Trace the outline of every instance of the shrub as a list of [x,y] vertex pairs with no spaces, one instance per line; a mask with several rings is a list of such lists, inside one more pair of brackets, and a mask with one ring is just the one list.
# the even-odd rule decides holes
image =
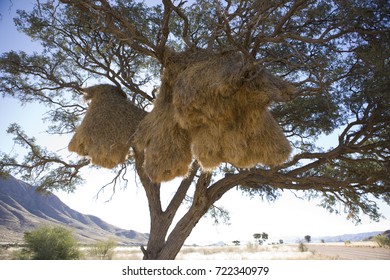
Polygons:
[[300,252],[306,252],[308,251],[308,247],[302,242],[300,242],[298,246],[299,253]]
[[246,245],[246,252],[256,252],[258,248],[258,245],[254,243],[250,242],[249,241]]
[[116,241],[112,239],[109,239],[105,241],[100,241],[94,244],[90,250],[89,252],[91,256],[96,257],[101,260],[110,260],[112,259],[114,254],[114,250],[117,245]]
[[57,227],[45,226],[29,232],[25,232],[24,237],[26,244],[26,248],[22,250],[21,258],[25,259],[29,258],[36,260],[67,260],[80,259],[81,255],[77,242],[72,235],[71,231],[62,227]]
[[389,247],[390,249],[390,241],[389,237],[379,234],[381,235],[378,235],[373,237],[373,241],[374,241],[379,245],[377,246],[382,247],[386,248]]

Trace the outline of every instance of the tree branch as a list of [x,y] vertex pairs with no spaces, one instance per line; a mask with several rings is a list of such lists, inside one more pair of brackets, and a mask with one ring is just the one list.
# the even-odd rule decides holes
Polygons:
[[182,19],[184,23],[182,35],[183,40],[187,46],[191,48],[194,47],[194,43],[190,40],[189,33],[189,21],[187,15],[181,10],[180,6],[182,6],[187,1],[182,1],[176,6],[173,4],[171,0],[162,0],[163,4],[164,4],[165,10],[172,10]]
[[148,39],[142,35],[142,34],[137,28],[134,23],[130,22],[118,11],[112,8],[108,1],[104,0],[100,0],[101,5],[94,4],[94,2],[88,0],[84,1],[70,0],[61,0],[62,3],[70,4],[84,12],[86,16],[88,16],[95,20],[96,24],[106,33],[109,33],[135,50],[148,56],[155,57],[156,46]]

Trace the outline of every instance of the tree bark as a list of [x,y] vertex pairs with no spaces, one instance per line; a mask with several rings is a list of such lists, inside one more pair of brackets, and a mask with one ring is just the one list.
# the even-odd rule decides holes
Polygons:
[[212,203],[207,194],[207,188],[210,183],[211,177],[211,173],[202,173],[197,183],[192,206],[189,210],[180,220],[169,235],[165,245],[162,249],[157,258],[159,260],[174,260],[182,247],[185,241],[201,218],[206,214]]
[[[150,180],[145,180],[143,171],[139,170],[140,177],[147,195],[149,205],[151,224],[150,234],[147,247],[148,248],[140,247],[144,255],[143,260],[172,260],[176,257],[188,236],[200,219],[208,210],[212,204],[211,200],[207,197],[207,188],[210,183],[211,178],[211,174],[207,173],[201,174],[197,182],[193,203],[189,210],[180,220],[168,236],[168,231],[176,214],[179,207],[182,203],[191,184],[199,168],[198,164],[194,162],[189,176],[182,181],[177,191],[165,211],[162,211],[160,197],[160,185],[151,183]],[[137,159],[143,161],[140,155]]]
[[[143,260],[173,260],[181,248],[193,228],[202,216],[207,212],[208,208],[204,203],[199,203],[200,199],[194,199],[194,202],[188,213],[184,216],[176,226],[167,240],[168,231],[176,214],[178,209],[186,196],[188,190],[191,185],[198,170],[199,166],[197,162],[193,163],[190,174],[182,181],[179,187],[165,211],[161,207],[160,184],[153,183],[146,174],[143,169],[144,156],[142,152],[135,151],[135,159],[137,172],[145,190],[149,205],[150,219],[151,225],[149,238],[146,249],[142,245],[141,249],[144,255]],[[208,184],[210,183],[211,175],[207,175],[202,174],[196,186],[202,185],[202,189],[207,189]],[[196,198],[201,192],[195,190]]]

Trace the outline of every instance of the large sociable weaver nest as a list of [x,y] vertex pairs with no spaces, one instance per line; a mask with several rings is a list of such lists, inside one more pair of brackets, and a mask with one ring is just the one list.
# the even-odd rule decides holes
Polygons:
[[227,162],[239,168],[249,168],[259,164],[273,166],[283,163],[290,155],[291,147],[282,130],[274,119],[268,109],[271,103],[290,100],[297,90],[291,84],[272,74],[261,66],[248,59],[239,52],[233,51],[219,54],[201,50],[178,53],[166,51],[160,89],[151,112],[147,114],[126,99],[119,89],[114,90],[113,86],[102,85],[86,89],[86,98],[92,100],[87,112],[68,148],[82,155],[90,156],[95,164],[110,168],[124,161],[131,145],[136,151],[144,153],[144,169],[152,181],[157,182],[167,181],[179,176],[185,176],[188,172],[192,160],[196,159],[204,170],[212,170],[223,162]]

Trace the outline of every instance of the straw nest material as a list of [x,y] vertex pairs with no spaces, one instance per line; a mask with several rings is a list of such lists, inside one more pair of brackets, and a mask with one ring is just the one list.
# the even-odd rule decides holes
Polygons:
[[205,170],[211,170],[218,166],[222,162],[228,162],[239,168],[249,168],[261,163],[265,165],[274,166],[284,162],[289,156],[291,150],[290,145],[283,132],[271,115],[268,111],[259,112],[259,114],[256,127],[252,129],[242,123],[248,120],[245,115],[239,123],[221,123],[219,127],[201,126],[191,133],[192,145],[192,151],[199,161]]
[[144,170],[153,182],[169,181],[179,176],[185,176],[188,172],[192,158],[190,146],[190,140],[187,131],[181,128],[175,120],[173,116],[173,109],[169,95],[166,90],[166,84],[160,88],[160,93],[156,99],[153,110],[142,120],[137,131],[134,136],[135,149],[138,151],[144,151]]
[[205,60],[203,56],[201,61],[194,63],[179,73],[173,87],[173,103],[177,120],[185,128],[189,128],[200,123],[204,124],[217,123],[221,121],[234,121],[244,113],[253,110],[257,111],[266,109],[270,105],[271,101],[288,101],[296,91],[295,88],[285,81],[278,77],[271,74],[259,65],[254,64],[246,59],[239,52],[230,52],[219,56],[215,55]]
[[[288,141],[267,108],[272,101],[287,101],[295,92],[295,88],[288,83],[270,73],[259,65],[253,63],[237,52],[227,52],[223,54],[216,54],[210,51],[200,50],[177,53],[168,50],[164,55],[162,83],[152,111],[143,118],[134,122],[135,115],[128,119],[123,117],[123,124],[112,126],[112,120],[118,118],[118,109],[114,107],[122,97],[118,94],[110,94],[108,100],[96,107],[107,107],[101,122],[106,124],[94,128],[95,132],[86,130],[93,130],[93,120],[99,116],[93,117],[94,99],[82,124],[74,137],[84,139],[77,142],[78,152],[91,156],[115,157],[111,150],[113,146],[118,151],[123,145],[123,149],[110,164],[124,160],[123,152],[128,150],[129,141],[118,141],[107,144],[109,138],[102,131],[109,131],[109,135],[118,140],[120,134],[127,133],[126,140],[132,137],[133,149],[144,154],[144,170],[153,182],[168,181],[179,176],[185,176],[188,172],[191,161],[196,158],[205,170],[213,169],[223,162],[228,162],[240,168],[250,168],[260,163],[266,165],[278,165],[288,158],[291,149]],[[102,143],[96,142],[99,137],[103,139]],[[92,155],[90,146],[96,149]]]
[[145,117],[146,113],[127,100],[126,95],[122,90],[112,85],[103,84],[90,87],[84,89],[85,96],[85,100],[90,102],[88,109],[82,122],[76,131],[69,144],[68,149],[81,155],[90,157],[93,163],[106,168],[112,168],[121,163],[124,163],[129,152],[131,145],[132,137],[141,120]]
[[155,101],[153,110],[144,118],[134,136],[134,143],[136,151],[144,151],[144,170],[153,182],[158,182],[168,181],[180,176],[186,176],[189,170],[189,166],[192,160],[191,145],[191,141],[188,131],[180,126],[177,120],[174,116],[175,109],[172,103],[172,87],[179,73],[194,62],[209,56],[210,52],[202,51],[178,53],[168,50],[165,53],[164,67],[165,66],[162,76],[162,83]]
[[273,75],[261,67],[245,59],[240,53],[230,52],[219,56],[207,56],[203,55],[199,62],[194,62],[178,74],[173,85],[173,102],[175,118],[182,128],[188,130],[192,143],[192,152],[204,169],[212,169],[216,167],[222,162],[228,162],[238,167],[247,168],[252,167],[259,163],[266,165],[278,165],[288,158],[291,148],[281,129],[268,111],[268,107],[272,101],[288,101],[296,91],[291,85],[280,78]]

